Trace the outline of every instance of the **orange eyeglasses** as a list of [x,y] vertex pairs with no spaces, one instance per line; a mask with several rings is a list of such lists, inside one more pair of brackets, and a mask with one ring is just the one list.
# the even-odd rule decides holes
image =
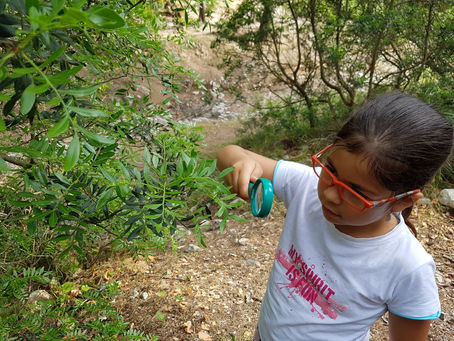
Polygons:
[[331,144],[318,153],[312,156],[312,163],[314,171],[321,181],[323,181],[326,185],[331,186],[336,185],[340,198],[357,211],[362,212],[369,208],[376,207],[387,202],[392,202],[409,196],[419,192],[419,189],[412,190],[389,198],[376,201],[372,201],[365,198],[347,185],[341,181],[339,181],[333,173],[322,163],[321,159],[326,158],[326,152],[334,146]]

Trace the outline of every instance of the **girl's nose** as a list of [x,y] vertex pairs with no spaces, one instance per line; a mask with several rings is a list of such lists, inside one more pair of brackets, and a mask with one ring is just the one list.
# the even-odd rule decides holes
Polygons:
[[325,198],[330,202],[336,205],[340,205],[342,202],[342,198],[340,197],[338,189],[336,185],[332,185],[325,188],[324,191]]

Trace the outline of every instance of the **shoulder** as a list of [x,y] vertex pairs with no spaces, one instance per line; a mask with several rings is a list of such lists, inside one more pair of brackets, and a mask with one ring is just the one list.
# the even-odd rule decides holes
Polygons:
[[279,182],[284,182],[289,179],[291,180],[294,185],[303,181],[304,181],[313,176],[316,177],[314,171],[313,173],[312,167],[299,163],[291,161],[280,160],[276,165],[274,172],[273,181],[277,185],[279,185]]
[[399,226],[401,230],[397,239],[393,242],[397,245],[396,250],[400,255],[400,261],[395,264],[401,266],[400,270],[403,276],[408,273],[410,273],[425,264],[429,264],[435,268],[435,265],[432,256],[428,253],[420,242],[411,232],[407,225],[403,221],[403,217],[399,217],[402,221],[401,226]]
[[297,194],[302,196],[306,193],[315,189],[318,179],[311,167],[309,166],[294,162],[288,161],[279,161],[275,168],[273,179],[273,185],[276,196],[285,202],[290,201]]

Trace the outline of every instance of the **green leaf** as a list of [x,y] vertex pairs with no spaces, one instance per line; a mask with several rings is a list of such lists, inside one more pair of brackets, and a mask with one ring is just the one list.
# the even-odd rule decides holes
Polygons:
[[39,26],[39,24],[35,22],[36,21],[32,19],[35,19],[39,17],[39,13],[36,7],[32,6],[33,7],[29,7],[28,11],[29,13],[30,23],[33,31],[34,31],[38,30]]
[[54,125],[48,132],[48,137],[52,138],[62,134],[68,130],[70,123],[70,121],[68,117],[66,116],[64,116],[61,120]]
[[99,87],[91,87],[87,88],[78,88],[70,89],[60,90],[60,93],[71,95],[75,97],[82,97],[90,95],[96,92],[98,88]]
[[28,90],[35,85],[29,85],[22,94],[20,102],[21,107],[20,108],[20,113],[24,115],[28,113],[32,108],[35,101],[36,95]]
[[27,222],[26,227],[27,225],[27,229],[29,233],[29,234],[33,235],[36,232],[37,228],[37,223],[34,221],[30,222]]
[[6,163],[3,159],[3,158],[0,157],[0,171],[5,172],[9,171],[9,169]]
[[66,46],[61,46],[61,47],[50,55],[45,62],[44,62],[40,65],[40,69],[42,69],[48,66],[59,57],[62,55],[65,50]]
[[67,171],[71,170],[76,164],[78,162],[80,153],[80,147],[79,138],[77,134],[75,134],[68,148],[66,156],[64,162],[64,170]]
[[6,69],[3,65],[1,68],[0,66],[0,81],[3,81],[6,77],[7,71],[6,73]]
[[53,98],[46,103],[46,107],[47,106],[53,107],[58,105],[62,102],[60,98],[60,97],[57,96]]
[[[81,65],[71,69],[63,71],[55,75],[47,77],[55,87],[57,85],[62,85],[60,84],[68,83],[70,77],[76,74],[81,70],[83,66]],[[41,75],[40,77],[36,77],[36,80],[37,79],[44,83],[45,80],[44,80]]]
[[4,120],[2,120],[4,119],[0,117],[0,132],[2,132],[6,131],[6,125]]
[[65,294],[69,293],[74,287],[75,286],[74,282],[66,282],[62,285],[61,285],[59,289]]
[[111,187],[110,188],[103,192],[99,198],[97,203],[96,206],[96,210],[105,206],[110,199],[111,199],[114,192],[115,188]]
[[151,161],[151,156],[149,151],[147,147],[145,147],[144,150],[144,158],[147,163],[150,163]]
[[26,90],[29,92],[35,94],[40,94],[48,90],[50,86],[49,84],[45,83],[44,84],[38,85],[32,85]]
[[219,179],[224,177],[232,171],[233,171],[234,168],[232,167],[228,168],[227,168],[222,171],[217,177]]
[[57,216],[56,212],[54,211],[53,210],[49,217],[49,226],[51,227],[55,227],[58,219]]
[[91,140],[100,144],[109,145],[115,143],[115,139],[110,137],[105,137],[101,135],[97,134],[82,128],[79,128],[84,134],[87,138]]
[[120,169],[127,180],[130,180],[131,178],[130,174],[128,170],[121,161],[118,161],[118,166],[119,164]]
[[65,2],[65,0],[51,0],[52,7],[52,11],[50,14],[51,18],[52,17],[56,15],[63,9]]
[[99,27],[109,29],[113,29],[122,27],[125,25],[125,21],[117,13],[110,9],[105,7],[98,7],[88,11],[88,17],[89,21]]
[[12,74],[9,75],[10,78],[19,78],[23,76],[34,72],[36,70],[33,68],[14,68]]
[[158,311],[157,311],[155,315],[158,320],[162,322],[165,321],[166,317],[162,312]]
[[87,108],[74,107],[70,106],[69,109],[72,112],[74,112],[81,116],[89,118],[104,117],[108,117],[108,115],[104,112],[100,110]]
[[103,175],[106,179],[112,183],[116,183],[116,181],[115,177],[114,177],[109,173],[101,167],[99,167],[100,170]]

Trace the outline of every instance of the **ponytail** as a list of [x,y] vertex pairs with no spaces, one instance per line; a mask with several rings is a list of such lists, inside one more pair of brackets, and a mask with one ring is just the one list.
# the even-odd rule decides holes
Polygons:
[[404,221],[414,235],[416,238],[417,236],[417,232],[415,227],[409,220],[413,207],[413,205],[411,206],[406,208],[401,212],[404,219]]

